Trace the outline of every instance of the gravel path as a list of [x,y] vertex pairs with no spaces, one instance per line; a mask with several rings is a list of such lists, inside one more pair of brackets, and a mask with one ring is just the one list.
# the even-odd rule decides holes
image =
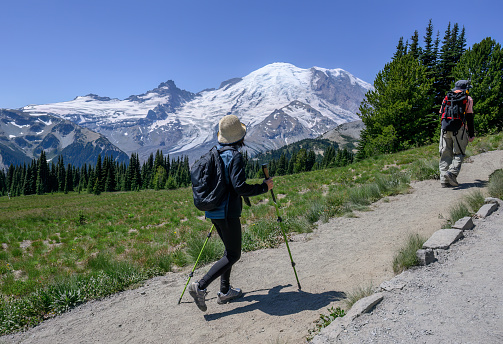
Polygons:
[[370,313],[363,314],[357,318],[334,340],[320,341],[334,343],[477,343],[494,344],[503,342],[503,274],[501,273],[503,253],[503,202],[500,202],[500,209],[485,219],[474,220],[475,229],[464,232],[464,238],[453,245],[447,250],[439,250],[438,262],[424,267],[405,272],[393,279],[396,284],[406,286],[402,289],[398,289],[384,293],[383,301]]
[[[393,277],[392,260],[395,253],[406,241],[409,234],[418,234],[428,237],[442,226],[448,216],[448,209],[473,189],[484,187],[490,173],[503,166],[503,151],[493,151],[473,157],[465,164],[459,177],[460,187],[455,189],[440,189],[438,181],[413,182],[411,193],[388,198],[373,205],[373,211],[359,213],[357,218],[337,218],[319,226],[313,233],[296,237],[290,246],[303,290],[298,291],[286,248],[262,250],[244,254],[233,270],[232,284],[245,292],[244,297],[226,305],[216,305],[217,282],[209,286],[208,311],[204,313],[198,310],[187,292],[180,306],[177,302],[187,278],[187,273],[172,273],[147,281],[143,287],[118,294],[100,301],[89,302],[67,313],[47,321],[24,333],[0,338],[1,343],[275,343],[303,343],[315,320],[331,306],[344,308],[344,294],[371,283],[376,286]],[[495,311],[501,313],[501,281],[498,282],[499,294],[495,293],[491,300],[500,308],[488,308],[490,303],[478,302],[478,290],[491,280],[489,267],[496,270],[501,265],[503,253],[501,249],[495,255],[492,266],[471,261],[478,256],[483,256],[485,252],[479,250],[457,270],[430,278],[420,287],[435,291],[437,283],[461,278],[462,274],[473,276],[450,287],[454,296],[462,283],[473,288],[471,300],[476,306],[467,310],[466,320],[457,331],[470,332],[470,327],[482,328],[477,322],[489,323]],[[458,302],[447,302],[442,307],[414,302],[406,313],[415,319],[414,314],[428,313],[432,309],[450,309],[457,314],[467,299],[458,296]],[[440,340],[438,329],[430,329],[431,335],[411,329],[413,337],[408,336],[405,330],[392,332],[404,334],[397,337],[396,342],[429,342],[428,336],[436,336],[436,342],[450,342],[444,337]],[[472,238],[465,239],[459,244],[461,253],[471,240],[476,241],[481,237],[487,239],[485,230],[476,229]],[[348,331],[347,336],[372,330],[371,326],[359,325],[358,331]],[[439,315],[439,321],[454,325],[448,318],[447,311]],[[207,270],[208,266],[196,270],[194,279],[200,278]],[[486,276],[481,284],[474,274],[478,271],[481,276]],[[501,322],[490,325],[501,332]],[[376,325],[383,334],[389,326]],[[346,342],[358,342],[359,338],[349,337]],[[456,259],[446,257],[445,266]],[[374,342],[393,342],[378,339]],[[434,268],[428,266],[423,273]],[[492,343],[489,338],[483,343]]]

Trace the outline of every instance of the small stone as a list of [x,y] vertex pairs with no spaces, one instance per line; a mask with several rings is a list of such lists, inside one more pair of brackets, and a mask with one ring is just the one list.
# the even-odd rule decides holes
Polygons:
[[442,229],[435,232],[423,245],[423,249],[445,249],[449,248],[451,244],[452,244],[459,239],[463,237],[463,232],[458,229],[454,229]]
[[497,203],[489,203],[483,205],[476,214],[475,216],[478,218],[485,218],[494,212],[498,208],[499,204]]
[[405,283],[395,278],[391,279],[391,280],[381,283],[380,288],[383,290],[387,291],[391,291],[397,289],[402,289],[405,287]]
[[474,226],[473,221],[471,217],[464,217],[460,219],[452,226],[452,227],[456,229],[465,230],[471,230]]

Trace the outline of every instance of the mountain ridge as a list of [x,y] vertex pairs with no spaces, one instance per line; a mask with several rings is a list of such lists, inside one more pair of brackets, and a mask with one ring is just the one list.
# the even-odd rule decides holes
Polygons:
[[132,95],[123,100],[91,94],[77,97],[72,101],[39,105],[29,105],[18,110],[32,116],[49,115],[61,118],[105,136],[111,143],[127,154],[137,153],[142,161],[147,159],[150,154],[160,150],[172,156],[188,155],[192,162],[216,143],[216,132],[220,118],[228,114],[235,114],[248,126],[247,145],[250,154],[272,149],[306,138],[314,138],[343,123],[350,122],[358,119],[356,112],[366,93],[373,86],[341,69],[329,69],[318,67],[303,69],[288,63],[277,62],[265,66],[243,77],[232,78],[222,82],[218,89],[210,89],[195,93],[179,89],[172,79],[162,83],[157,87],[139,95]]

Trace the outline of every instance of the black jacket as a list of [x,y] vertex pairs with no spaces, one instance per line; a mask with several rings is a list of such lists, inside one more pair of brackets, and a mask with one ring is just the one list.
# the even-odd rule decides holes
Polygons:
[[229,182],[229,195],[226,201],[218,208],[214,210],[206,212],[206,217],[214,219],[231,218],[237,218],[241,216],[242,208],[242,200],[241,196],[256,196],[267,192],[268,188],[266,183],[250,185],[246,181],[244,163],[242,155],[237,149],[231,149],[223,152],[221,155],[228,172]]

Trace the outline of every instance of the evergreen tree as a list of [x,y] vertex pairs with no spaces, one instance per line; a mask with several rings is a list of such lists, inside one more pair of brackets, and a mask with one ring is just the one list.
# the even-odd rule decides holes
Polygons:
[[49,187],[48,186],[48,181],[50,172],[48,166],[45,152],[42,149],[38,162],[37,178],[36,185],[36,194],[41,195],[47,192],[48,192]]
[[365,125],[365,129],[362,130],[359,147],[360,157],[383,153],[393,152],[429,142],[435,133],[430,132],[430,122],[436,123],[436,118],[425,117],[431,110],[433,103],[432,81],[428,79],[425,67],[411,55],[406,55],[389,63],[378,73],[374,82],[375,90],[367,92],[365,100],[361,103],[359,115]]
[[314,151],[313,150],[309,150],[307,157],[306,164],[306,169],[307,171],[311,171],[312,170],[314,165],[316,161],[316,155]]
[[294,173],[298,173],[306,171],[307,154],[305,149],[301,148],[298,152],[296,158],[294,162],[294,166],[293,171]]
[[166,186],[167,178],[167,174],[165,168],[161,165],[159,165],[153,179],[153,186],[154,190],[159,190],[165,187]]
[[96,165],[94,173],[93,192],[95,195],[99,195],[103,191],[101,177],[102,179],[102,167],[101,154],[98,155],[98,156]]
[[68,164],[67,166],[65,178],[65,182],[64,193],[66,194],[71,190],[72,190],[73,181],[72,168],[71,164]]
[[6,176],[6,186],[7,190],[11,195],[12,193],[12,191],[11,191],[15,173],[15,167],[14,165],[10,165]]
[[64,191],[65,187],[65,183],[66,177],[65,179],[66,173],[63,158],[60,154],[58,157],[58,162],[56,168],[56,175],[58,186],[57,192],[58,191]]
[[133,153],[131,156],[127,172],[127,181],[126,190],[131,190],[136,191],[140,189],[142,184],[141,181],[141,175],[140,164],[138,154]]
[[394,53],[393,59],[396,59],[406,55],[407,53],[407,48],[408,42],[407,45],[404,45],[403,41],[403,37],[400,37],[397,45],[395,55]]
[[422,50],[419,44],[419,35],[417,30],[415,30],[414,34],[411,38],[412,43],[411,44],[408,53],[412,55],[415,59],[419,59],[422,54]]
[[450,90],[451,86],[454,82],[453,70],[459,61],[464,52],[464,48],[466,44],[465,33],[464,27],[460,35],[459,30],[459,26],[456,22],[451,29],[451,23],[449,23],[442,42],[437,70],[435,87],[436,93],[436,99],[435,103],[438,109],[446,93]]
[[49,178],[50,192],[56,192],[58,191],[58,187],[57,170],[56,164],[52,163],[51,164],[51,169]]
[[281,155],[281,156],[278,163],[276,174],[280,176],[284,175],[287,173],[288,167],[285,154],[284,151]]
[[1,169],[0,170],[0,195],[2,196],[6,195],[7,191],[7,177],[5,172],[3,168]]
[[[74,190],[79,187],[80,175],[80,169],[74,166],[72,166],[72,174],[73,178],[71,191],[72,190]],[[76,190],[79,192],[80,192],[80,190]]]
[[152,182],[154,165],[154,157],[152,152],[146,162],[143,164],[141,172],[142,184],[142,188],[145,189],[149,189]]
[[331,146],[324,152],[323,157],[321,164],[321,166],[325,168],[329,167],[336,156],[336,152],[334,147]]
[[287,174],[293,174],[294,172],[294,166],[297,159],[297,152],[293,151],[295,152],[293,152],[288,164]]
[[496,132],[503,129],[503,52],[500,44],[489,37],[476,44],[466,51],[453,71],[455,80],[471,80],[474,87],[469,91],[474,100],[475,127],[478,134],[482,135]]
[[437,51],[435,51],[435,45],[433,41],[433,28],[432,21],[430,18],[428,26],[426,30],[426,34],[424,37],[424,50],[422,50],[421,59],[422,63],[426,68],[426,72],[429,78],[434,77],[435,73],[437,58]]
[[32,172],[31,163],[28,167],[24,166],[23,167],[23,172],[24,178],[23,176],[22,190],[22,194],[25,195],[29,195],[31,194],[30,185],[30,180],[32,177]]
[[9,192],[11,197],[19,196],[20,195],[19,190],[19,185],[20,181],[22,178],[21,173],[22,175],[22,170],[20,166],[16,168],[12,165],[11,165],[13,173],[12,174],[10,181],[10,187]]

